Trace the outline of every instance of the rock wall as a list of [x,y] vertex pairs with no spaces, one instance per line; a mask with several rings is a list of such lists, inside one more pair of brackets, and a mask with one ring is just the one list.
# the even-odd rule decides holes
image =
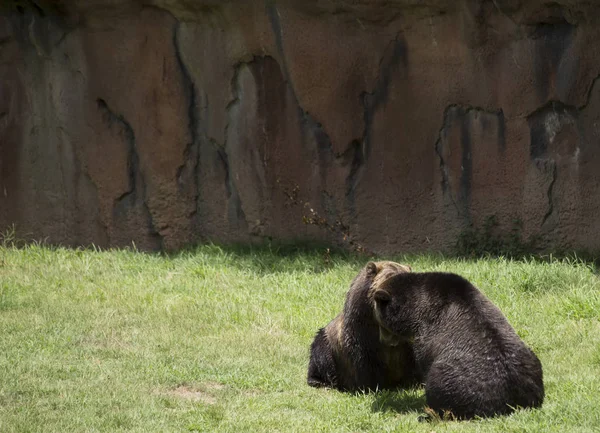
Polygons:
[[494,216],[506,231],[519,219],[523,237],[539,236],[541,248],[600,249],[600,43],[600,6],[588,1],[496,0],[487,1],[419,0],[211,0],[66,0],[6,3],[0,26],[0,231],[14,224],[20,236],[71,245],[123,246],[134,242],[141,249],[175,249],[197,241],[248,242],[264,239],[340,241],[340,235],[303,222],[306,202],[322,217],[348,225],[353,239],[376,253],[452,249],[461,232]]

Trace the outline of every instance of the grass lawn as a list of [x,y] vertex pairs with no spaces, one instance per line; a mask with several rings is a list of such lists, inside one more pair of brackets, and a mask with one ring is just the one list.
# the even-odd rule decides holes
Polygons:
[[21,249],[0,246],[0,432],[182,432],[349,432],[366,431],[389,432],[600,432],[600,282],[592,267],[577,261],[513,261],[494,259],[468,261],[432,256],[386,257],[411,264],[416,271],[443,270],[457,272],[469,279],[494,301],[543,362],[547,398],[542,409],[521,411],[507,417],[467,422],[417,423],[424,404],[423,389],[356,395],[307,387],[306,376],[309,346],[316,331],[340,311],[351,279],[366,262],[366,258],[334,256],[328,263],[320,251],[283,254],[266,249],[247,251],[206,246],[168,257],[125,251],[94,252],[31,246]]

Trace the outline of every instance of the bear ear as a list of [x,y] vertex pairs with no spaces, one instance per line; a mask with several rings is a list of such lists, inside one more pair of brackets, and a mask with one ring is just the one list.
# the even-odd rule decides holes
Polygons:
[[366,266],[366,269],[367,275],[372,277],[376,275],[377,275],[378,271],[377,266],[374,262],[368,262]]
[[384,304],[387,303],[391,301],[391,297],[390,293],[384,290],[376,290],[373,296],[376,302]]

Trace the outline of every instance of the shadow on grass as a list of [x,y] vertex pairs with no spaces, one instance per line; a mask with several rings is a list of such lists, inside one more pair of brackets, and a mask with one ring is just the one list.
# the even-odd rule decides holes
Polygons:
[[315,241],[291,241],[287,242],[272,240],[264,240],[264,241],[252,243],[207,243],[187,246],[178,251],[162,253],[169,256],[177,256],[188,253],[193,253],[199,249],[212,248],[219,249],[225,252],[242,256],[253,255],[273,255],[279,258],[286,258],[309,255],[320,254],[328,254],[333,258],[337,258],[346,260],[357,259],[363,259],[374,254],[352,252],[342,247]]
[[410,389],[395,391],[383,391],[376,394],[371,409],[374,412],[393,412],[402,414],[410,412],[422,412],[426,404],[426,400],[423,390],[419,388]]
[[174,251],[157,251],[138,249],[135,243],[125,246],[104,248],[95,245],[75,246],[45,240],[25,240],[17,236],[13,230],[0,234],[0,248],[5,248],[22,250],[33,249],[50,252],[61,251],[77,254],[94,253],[106,253],[135,254],[143,257],[163,259],[167,262],[190,259],[200,261],[205,264],[219,265],[230,268],[254,272],[260,275],[292,273],[310,271],[314,273],[322,273],[341,265],[355,267],[357,272],[370,260],[377,260],[375,255],[348,251],[342,248],[319,242],[281,242],[268,240],[247,244],[225,244],[207,243],[190,245]]
[[229,266],[240,269],[248,269],[261,274],[278,274],[309,270],[315,273],[325,272],[341,264],[345,264],[356,267],[357,271],[370,260],[377,260],[376,256],[363,253],[350,252],[342,248],[315,242],[290,242],[284,243],[273,241],[267,241],[257,244],[207,244],[188,247],[176,252],[162,252],[164,256],[173,259],[181,258],[191,255],[204,254],[208,253],[224,262]]
[[131,246],[102,248],[95,245],[75,246],[34,239],[26,240],[17,236],[16,229],[12,227],[0,233],[0,247],[23,249],[33,246],[51,250],[63,249],[82,252],[107,252],[126,251],[148,256],[161,257],[171,261],[198,255],[210,255],[227,266],[240,269],[251,270],[262,275],[286,273],[309,270],[315,273],[325,272],[332,268],[341,264],[350,265],[358,270],[370,260],[388,259],[408,263],[416,257],[425,255],[438,260],[449,260],[474,261],[489,259],[505,258],[515,262],[531,262],[550,263],[558,261],[585,266],[594,274],[600,275],[600,254],[586,251],[556,251],[551,253],[529,252],[519,244],[515,247],[485,236],[483,241],[476,237],[474,242],[471,237],[466,245],[457,245],[453,252],[445,253],[430,251],[406,255],[401,253],[381,255],[370,253],[352,252],[342,246],[337,246],[317,241],[281,241],[266,239],[250,243],[206,243],[189,245],[175,251],[153,251],[139,250],[133,242]]
[[559,262],[573,266],[584,266],[595,275],[600,276],[600,253],[594,253],[582,251],[558,251],[547,253],[524,253],[519,255],[499,253],[458,254],[458,253],[443,255],[443,258],[463,260],[467,262],[472,261],[506,259],[512,262],[519,263],[529,263],[533,262],[541,264],[550,264]]
[[505,258],[516,262],[533,260],[543,263],[551,263],[557,261],[561,261],[573,264],[583,264],[596,274],[600,274],[600,254],[596,251],[580,249],[568,249],[544,244],[541,236],[535,235],[525,239],[522,232],[523,224],[519,218],[513,220],[511,228],[505,227],[501,229],[500,224],[495,215],[489,215],[480,227],[471,226],[462,231],[458,237],[450,258],[455,258],[468,260]]

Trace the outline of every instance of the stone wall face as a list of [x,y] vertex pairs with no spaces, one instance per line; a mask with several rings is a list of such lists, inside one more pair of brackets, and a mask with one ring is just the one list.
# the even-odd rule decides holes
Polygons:
[[521,1],[379,0],[227,1],[159,0],[153,1],[65,0],[57,10],[7,10],[0,23],[0,231],[14,224],[20,236],[69,245],[125,246],[133,242],[141,249],[175,249],[198,241],[249,242],[263,239],[340,241],[339,235],[302,222],[309,209],[291,202],[306,203],[331,222],[342,221],[361,245],[380,253],[452,249],[461,232],[494,216],[507,231],[514,220],[521,220],[523,237],[540,236],[542,248],[600,249],[600,25],[600,7],[586,1]]

